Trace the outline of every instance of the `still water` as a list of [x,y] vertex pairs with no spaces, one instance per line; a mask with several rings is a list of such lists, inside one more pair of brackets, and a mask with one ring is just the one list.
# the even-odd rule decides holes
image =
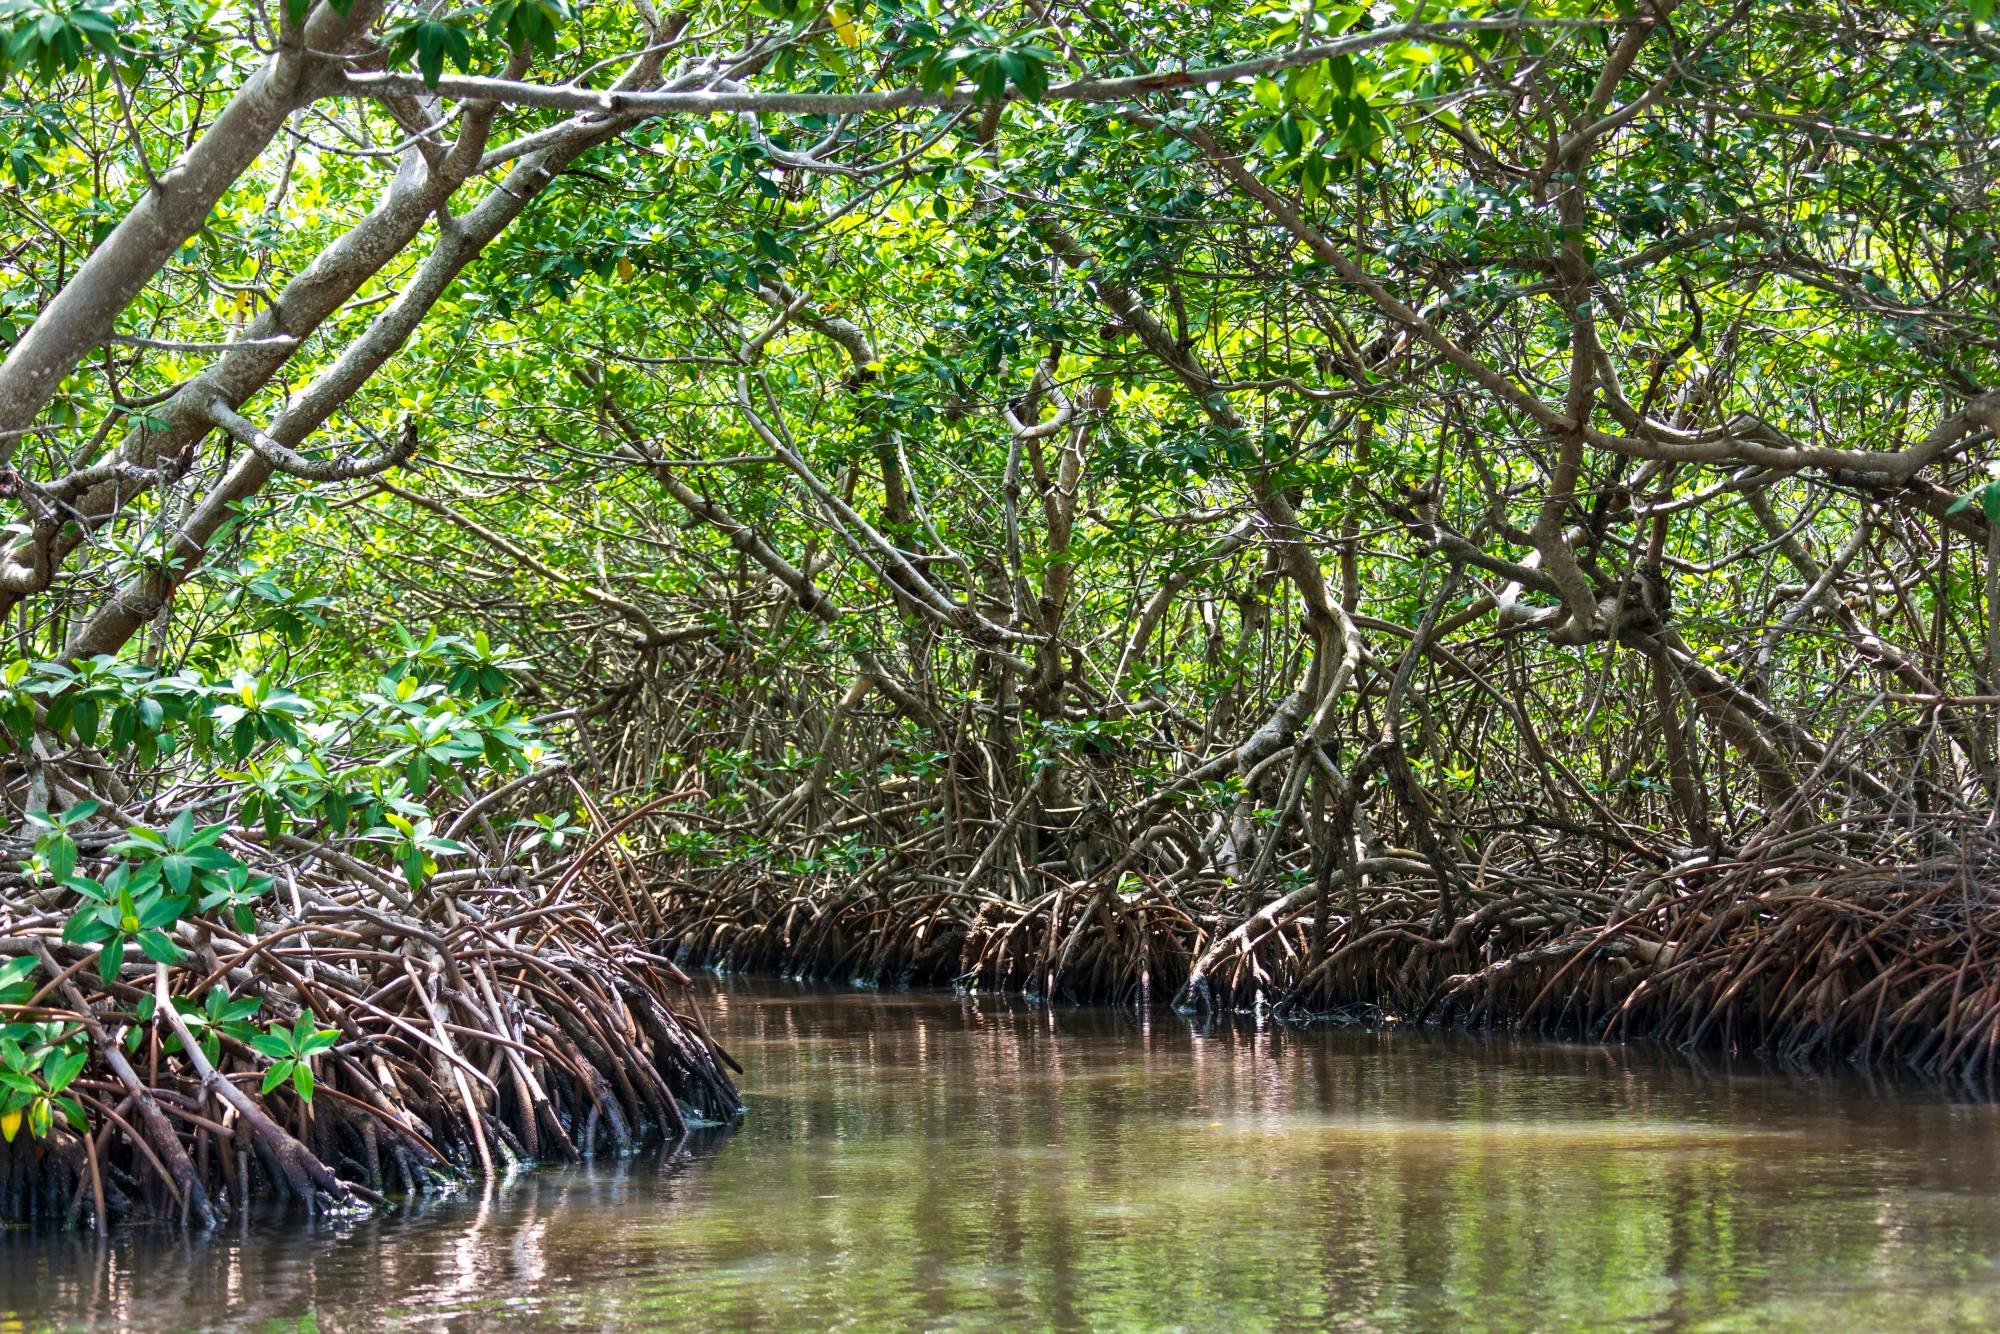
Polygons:
[[1198,1033],[1170,1015],[1034,1008],[1019,1002],[709,983],[704,1004],[716,1034],[746,1066],[747,1119],[678,1153],[531,1174],[391,1217],[315,1226],[269,1219],[197,1239],[130,1229],[108,1241],[0,1234],[0,1332],[46,1328],[189,1329],[1142,1329],[1561,1330],[2000,1329],[2000,1108],[1838,1077],[1697,1068],[1669,1054],[1485,1041],[1423,1033],[1289,1032],[1236,1024]]

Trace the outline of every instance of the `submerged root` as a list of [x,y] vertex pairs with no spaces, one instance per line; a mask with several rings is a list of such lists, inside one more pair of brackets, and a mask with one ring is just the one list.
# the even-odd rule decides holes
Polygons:
[[685,1134],[691,1119],[726,1121],[741,1111],[724,1052],[707,1036],[679,968],[601,922],[588,901],[597,882],[567,865],[536,877],[464,878],[415,902],[367,880],[296,876],[295,910],[247,931],[212,919],[182,924],[175,964],[150,962],[135,951],[108,983],[99,976],[96,951],[64,942],[64,917],[17,906],[0,907],[0,962],[37,961],[5,1015],[28,1047],[43,1037],[86,1056],[69,1080],[43,1059],[34,1077],[53,1097],[47,1126],[10,1121],[0,1152],[0,1221],[105,1224],[141,1214],[208,1226],[259,1200],[289,1200],[313,1212],[372,1208],[393,1194],[431,1191],[536,1158],[569,1159]]
[[1488,867],[1459,887],[1447,921],[1437,879],[1424,861],[1391,855],[1365,863],[1360,891],[1333,890],[1324,924],[1314,914],[1321,897],[1309,883],[1246,911],[1244,889],[1198,880],[1171,891],[1068,884],[1016,900],[989,893],[897,893],[723,873],[677,879],[656,895],[666,943],[688,964],[892,985],[955,985],[1116,1004],[1171,1000],[1186,1010],[1270,1010],[1286,1018],[1365,1014],[1381,1020],[1506,1027],[1605,1039],[1654,1038],[1685,1047],[1718,1047],[1797,1060],[1855,1059],[1959,1078],[1992,1078],[2000,1045],[2000,897],[2000,844],[1971,838],[1957,856],[1890,867],[1858,866],[1801,838],[1786,851],[1557,879],[1561,867]]
[[1184,983],[1194,952],[1211,927],[1159,892],[1059,890],[1018,904],[986,895],[917,894],[887,902],[876,894],[728,876],[698,886],[681,884],[658,896],[667,931],[664,942],[688,966],[856,981],[872,985],[946,985],[1026,993],[1068,1000],[1148,1003],[1169,996]]

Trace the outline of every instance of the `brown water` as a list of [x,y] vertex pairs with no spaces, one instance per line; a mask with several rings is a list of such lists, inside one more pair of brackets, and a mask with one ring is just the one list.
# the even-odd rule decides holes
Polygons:
[[1200,1035],[1178,1020],[944,997],[721,984],[707,1002],[713,1027],[746,1066],[747,1119],[679,1154],[541,1172],[386,1218],[316,1226],[270,1219],[195,1240],[134,1229],[96,1240],[0,1235],[0,1332],[46,1328],[333,1330],[383,1328],[1327,1328],[1365,1330],[1985,1329],[2000,1324],[2000,1109],[1842,1079],[1699,1071],[1674,1056],[1395,1033],[1287,1032],[1236,1025]]

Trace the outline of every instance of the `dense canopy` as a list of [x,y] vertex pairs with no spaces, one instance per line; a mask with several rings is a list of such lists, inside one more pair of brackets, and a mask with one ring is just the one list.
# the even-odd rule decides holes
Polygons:
[[[671,1111],[549,981],[611,961],[661,1083],[721,1114],[734,1093],[667,1006],[668,959],[1317,1013],[1348,1005],[1871,1053],[1974,1070],[2000,1040],[1990,837],[2000,780],[2000,241],[2000,41],[1989,3],[1323,3],[760,1],[748,6],[513,0],[0,0],[0,342],[6,762],[9,1104],[54,1136],[96,1134],[123,1079],[70,1055],[164,1041],[148,1077],[194,1106],[299,1122],[336,1197],[377,1126],[532,1152]],[[222,1034],[205,1060],[160,1022],[183,998]],[[418,1071],[454,1042],[482,1042],[464,1070]],[[208,1142],[195,1111],[153,1141]],[[268,1077],[230,1094],[213,1061]]]

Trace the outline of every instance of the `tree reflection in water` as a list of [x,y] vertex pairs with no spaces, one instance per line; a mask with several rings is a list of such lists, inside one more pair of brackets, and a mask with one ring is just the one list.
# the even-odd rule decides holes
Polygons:
[[1037,1008],[1021,1002],[720,983],[708,1003],[719,1037],[745,1064],[750,1113],[739,1131],[705,1131],[676,1151],[530,1174],[387,1218],[311,1224],[271,1217],[204,1238],[128,1230],[101,1244],[89,1239],[11,1236],[0,1242],[0,1317],[27,1328],[71,1322],[136,1329],[281,1326],[310,1315],[319,1329],[488,1324],[589,1328],[1280,1327],[1380,1329],[1978,1328],[2000,1318],[1991,1239],[2000,1235],[2000,1112],[1919,1088],[1867,1087],[1854,1078],[1697,1066],[1677,1056],[1407,1032],[1297,1031],[1222,1022],[1197,1031],[1171,1015]]

